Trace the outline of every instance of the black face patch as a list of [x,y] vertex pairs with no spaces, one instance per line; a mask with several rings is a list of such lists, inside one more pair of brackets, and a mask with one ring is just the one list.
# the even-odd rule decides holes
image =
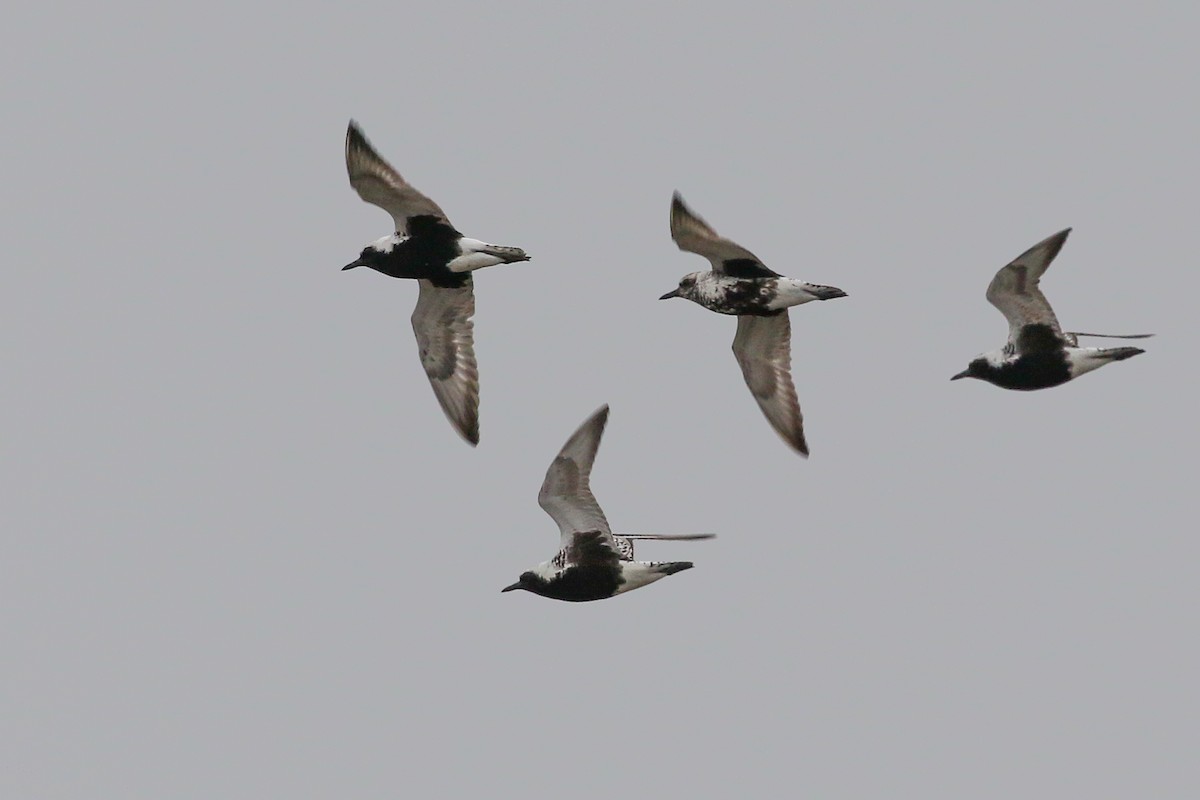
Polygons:
[[759,262],[752,259],[730,259],[722,262],[722,270],[726,275],[736,278],[774,278],[783,277]]

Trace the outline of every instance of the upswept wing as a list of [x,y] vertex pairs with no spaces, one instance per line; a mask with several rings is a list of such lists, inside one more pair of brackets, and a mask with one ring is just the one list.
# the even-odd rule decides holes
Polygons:
[[539,504],[559,526],[562,550],[567,553],[568,560],[573,560],[572,551],[580,551],[587,542],[589,548],[604,546],[615,555],[618,551],[607,520],[590,488],[590,472],[607,421],[609,409],[606,404],[591,415],[567,441],[548,469],[538,497]]
[[781,277],[766,267],[754,254],[730,240],[720,236],[685,204],[678,191],[672,198],[670,225],[672,238],[680,249],[700,255],[708,259],[714,271],[740,278],[771,277]]
[[464,285],[456,288],[439,288],[426,279],[419,280],[420,294],[411,319],[419,350],[420,359],[443,411],[460,435],[474,446],[479,440],[478,416],[479,394],[478,370],[473,345],[473,324],[470,320],[475,311],[472,279],[468,276]]
[[351,120],[347,130],[345,146],[346,162],[351,185],[363,200],[387,211],[393,218],[396,231],[406,231],[408,218],[416,216],[431,216],[439,218],[449,224],[449,220],[439,206],[412,186],[385,160],[381,157],[366,138],[356,122]]
[[1053,310],[1039,287],[1040,278],[1061,249],[1071,229],[1068,228],[1047,238],[1035,245],[996,273],[987,290],[986,298],[1003,313],[1009,324],[1009,346],[1020,351],[1022,328],[1028,325],[1041,325],[1049,328],[1049,333],[1061,339],[1065,338]]
[[740,315],[732,349],[742,370],[746,382],[765,416],[777,433],[801,454],[807,456],[809,451],[804,437],[803,420],[791,374],[790,340],[791,336],[790,321],[787,311],[768,316]]

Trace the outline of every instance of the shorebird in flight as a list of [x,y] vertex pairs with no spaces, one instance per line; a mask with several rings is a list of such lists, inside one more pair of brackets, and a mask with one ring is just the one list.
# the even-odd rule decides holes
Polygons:
[[1033,390],[1057,386],[1111,362],[1125,360],[1145,351],[1136,347],[1092,348],[1078,346],[1078,337],[1134,339],[1147,338],[1153,334],[1112,335],[1062,331],[1054,312],[1039,286],[1040,279],[1063,246],[1071,229],[1067,228],[1039,242],[996,273],[987,290],[986,297],[1005,317],[1009,324],[1009,339],[1003,347],[980,355],[970,362],[967,368],[950,379],[977,378],[1007,389]]
[[394,218],[394,232],[367,245],[356,260],[344,266],[343,271],[364,265],[391,277],[417,279],[420,293],[411,320],[423,366],[442,409],[459,434],[473,445],[478,444],[479,379],[473,343],[472,317],[475,311],[472,271],[488,266],[530,260],[521,248],[494,245],[465,237],[454,227],[439,206],[408,183],[370,144],[353,119],[346,130],[345,155],[350,184],[363,200],[387,211]]
[[730,240],[720,236],[701,218],[688,208],[677,191],[672,200],[670,222],[671,234],[679,249],[706,257],[712,265],[712,270],[690,273],[681,279],[678,287],[659,299],[682,297],[715,312],[739,317],[733,349],[746,383],[771,426],[787,443],[804,456],[810,452],[804,435],[803,420],[791,374],[791,330],[788,308],[815,300],[828,300],[848,296],[838,288],[789,279],[771,270],[749,251]]
[[591,468],[610,412],[606,404],[591,415],[567,441],[548,469],[538,497],[540,506],[555,520],[560,530],[560,549],[554,557],[521,574],[518,580],[501,591],[525,590],[552,599],[576,602],[604,599],[642,587],[669,575],[692,568],[692,562],[647,562],[634,560],[633,541],[642,539],[691,540],[713,538],[713,534],[679,535],[645,534],[613,534],[606,518],[590,488]]

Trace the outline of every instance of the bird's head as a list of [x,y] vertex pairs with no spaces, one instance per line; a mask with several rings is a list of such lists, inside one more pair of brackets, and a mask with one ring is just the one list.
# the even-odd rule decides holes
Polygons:
[[379,260],[384,256],[392,252],[394,248],[406,238],[397,232],[387,236],[383,237],[367,245],[361,252],[359,258],[343,267],[343,271],[362,266],[375,268]]
[[535,573],[528,571],[521,574],[518,581],[502,589],[502,593],[517,590],[534,591],[539,579]]
[[951,381],[965,378],[975,378],[982,379],[987,371],[988,365],[987,359],[983,357],[977,357],[969,363],[967,369],[952,376]]
[[662,300],[679,297],[686,299],[695,299],[698,277],[704,273],[697,272],[686,275],[681,279],[677,288],[663,295],[658,299]]

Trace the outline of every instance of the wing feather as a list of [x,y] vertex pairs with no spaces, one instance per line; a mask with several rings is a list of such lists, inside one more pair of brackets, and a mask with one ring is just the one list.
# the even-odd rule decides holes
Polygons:
[[575,539],[598,532],[600,538],[614,553],[619,552],[607,520],[590,488],[590,472],[607,421],[609,409],[606,404],[592,414],[567,441],[548,469],[538,497],[539,504],[560,527],[561,548],[569,554]]
[[412,323],[421,361],[436,396],[447,417],[458,432],[474,446],[479,440],[478,416],[479,394],[479,378],[473,344],[473,325],[471,318],[475,311],[473,284],[469,276],[463,286],[454,288],[438,287],[428,280],[419,280],[420,294],[412,316]]
[[380,207],[392,215],[396,231],[406,231],[408,218],[416,216],[433,216],[449,224],[449,220],[438,205],[407,182],[370,144],[355,121],[351,120],[347,130],[345,146],[346,163],[351,185],[363,200]]
[[1052,308],[1039,287],[1040,279],[1063,246],[1071,229],[1068,228],[1047,238],[1035,245],[998,271],[987,289],[986,297],[1005,317],[1009,324],[1009,346],[1015,349],[1020,346],[1022,329],[1029,325],[1047,326],[1054,336],[1066,340]]
[[680,194],[676,192],[672,198],[670,225],[672,238],[681,250],[701,255],[709,260],[714,271],[736,277],[781,277],[776,273],[770,270],[752,253],[734,242],[719,235],[700,217],[685,204]]
[[801,454],[807,456],[809,452],[803,430],[803,420],[791,374],[790,341],[791,337],[790,318],[786,311],[770,316],[740,315],[732,350],[742,370],[746,382],[766,418],[778,434]]

